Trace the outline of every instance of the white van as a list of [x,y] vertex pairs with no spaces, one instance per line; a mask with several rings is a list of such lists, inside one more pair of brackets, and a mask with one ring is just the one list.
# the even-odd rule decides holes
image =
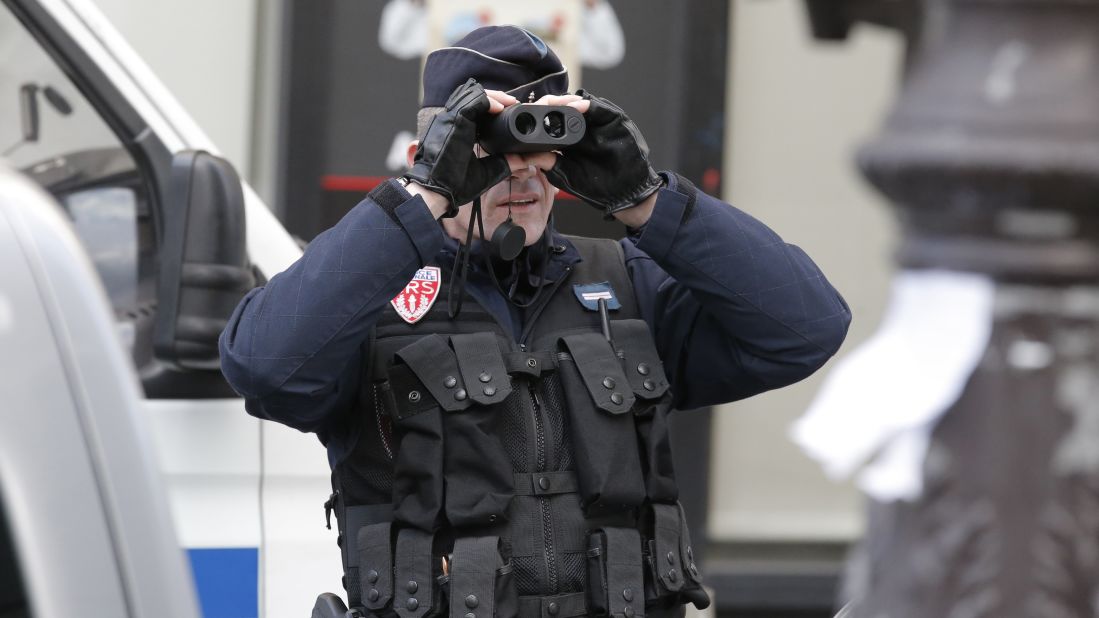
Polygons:
[[[132,360],[133,378],[142,385],[139,406],[153,431],[156,457],[167,490],[175,532],[188,555],[203,614],[207,617],[307,616],[318,593],[339,588],[341,569],[334,533],[325,529],[322,505],[330,490],[325,452],[314,437],[249,417],[218,371],[216,337],[233,306],[247,288],[286,268],[302,251],[256,195],[217,154],[214,146],[90,1],[81,0],[0,0],[0,156],[60,202],[110,299],[119,341]],[[47,443],[42,449],[43,465],[56,461]],[[8,284],[0,267],[0,294]]]
[[0,618],[61,618],[81,616],[198,618],[198,606],[184,556],[177,543],[161,476],[154,463],[147,416],[141,411],[139,385],[132,364],[118,343],[104,290],[62,209],[37,186],[0,163],[0,338],[0,552]]

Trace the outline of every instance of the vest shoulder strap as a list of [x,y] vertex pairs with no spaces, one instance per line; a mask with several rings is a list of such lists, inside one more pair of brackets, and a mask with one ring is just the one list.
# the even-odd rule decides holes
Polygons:
[[601,323],[599,314],[591,300],[582,298],[585,293],[596,293],[604,291],[609,287],[620,306],[610,311],[610,318],[614,320],[641,319],[635,292],[625,264],[624,253],[618,242],[613,240],[579,237],[567,237],[580,254],[581,260],[573,266],[567,281],[557,290],[537,318],[528,339],[534,350],[555,349],[557,338],[566,332],[600,331]]
[[576,247],[583,260],[575,266],[571,279],[578,284],[596,282],[591,280],[600,279],[610,284],[622,306],[622,317],[639,317],[639,310],[631,279],[626,268],[624,252],[619,242],[611,239],[570,236],[565,237]]

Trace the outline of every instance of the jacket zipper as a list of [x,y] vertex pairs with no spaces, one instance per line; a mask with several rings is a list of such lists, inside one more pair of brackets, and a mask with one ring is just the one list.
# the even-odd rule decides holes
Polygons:
[[[539,504],[542,520],[542,528],[545,554],[546,568],[550,594],[556,594],[558,590],[558,575],[551,516],[548,499],[544,497],[539,497]],[[531,385],[529,391],[532,404],[536,435],[536,451],[537,455],[536,472],[544,472],[547,467],[547,460],[545,433],[545,423],[543,417],[543,412],[535,386]]]
[[[548,498],[539,497],[539,506],[542,519],[542,529],[545,554],[545,564],[550,594],[556,594],[559,588],[558,573],[551,516]],[[531,380],[528,388],[531,400],[536,442],[536,472],[546,472],[546,451],[545,422],[543,416],[543,409],[537,391],[537,381]],[[519,342],[520,350],[527,351],[526,339],[532,331],[533,326],[558,289],[571,274],[572,267],[568,266],[563,274],[553,285],[549,292],[532,313],[524,326]]]

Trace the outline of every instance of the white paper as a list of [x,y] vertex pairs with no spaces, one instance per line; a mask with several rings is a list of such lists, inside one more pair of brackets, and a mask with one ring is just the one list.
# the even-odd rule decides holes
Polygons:
[[903,271],[894,280],[890,304],[878,333],[834,367],[810,408],[791,428],[791,437],[807,454],[819,461],[830,478],[838,480],[849,478],[865,465],[858,485],[877,500],[916,499],[922,491],[922,469],[931,431],[942,414],[957,400],[988,346],[993,319],[994,283],[982,275],[944,271]]

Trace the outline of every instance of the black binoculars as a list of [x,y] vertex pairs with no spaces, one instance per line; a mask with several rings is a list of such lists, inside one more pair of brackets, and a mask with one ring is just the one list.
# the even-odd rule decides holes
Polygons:
[[488,116],[478,127],[478,142],[488,154],[522,153],[552,151],[577,143],[584,135],[586,128],[584,115],[572,107],[529,104],[518,104],[507,108],[501,113]]

